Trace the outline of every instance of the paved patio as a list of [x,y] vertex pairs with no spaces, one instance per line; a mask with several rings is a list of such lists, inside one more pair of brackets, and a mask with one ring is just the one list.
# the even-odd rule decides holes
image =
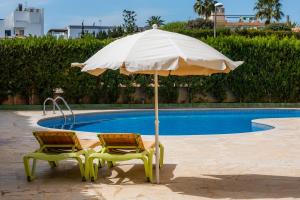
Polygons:
[[[125,162],[118,165],[112,170],[100,169],[100,177],[95,183],[81,182],[78,166],[73,161],[62,162],[57,169],[50,169],[47,163],[38,162],[37,169],[37,179],[30,183],[26,181],[23,168],[22,157],[25,153],[35,150],[37,143],[30,132],[40,129],[35,124],[36,120],[41,117],[41,112],[19,112],[1,111],[0,116],[0,192],[0,199],[130,199],[153,199],[157,200],[194,199],[295,199],[300,198],[300,119],[269,119],[257,121],[277,127],[269,131],[248,134],[203,136],[173,137],[160,137],[166,148],[165,165],[161,171],[161,185],[156,185],[145,182],[142,162]],[[96,137],[92,134],[79,134],[80,137]]]

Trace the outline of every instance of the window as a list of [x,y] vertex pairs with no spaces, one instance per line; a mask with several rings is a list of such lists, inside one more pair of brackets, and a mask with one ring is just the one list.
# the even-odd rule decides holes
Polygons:
[[11,30],[5,30],[5,37],[10,37],[11,35]]
[[24,36],[24,29],[22,28],[16,28],[15,30],[15,34],[18,36]]
[[24,36],[24,30],[20,30],[19,33],[19,35]]

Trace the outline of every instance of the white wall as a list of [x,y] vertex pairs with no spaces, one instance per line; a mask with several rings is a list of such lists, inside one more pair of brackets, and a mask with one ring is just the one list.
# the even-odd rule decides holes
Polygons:
[[4,20],[0,20],[0,38],[3,37],[4,37]]

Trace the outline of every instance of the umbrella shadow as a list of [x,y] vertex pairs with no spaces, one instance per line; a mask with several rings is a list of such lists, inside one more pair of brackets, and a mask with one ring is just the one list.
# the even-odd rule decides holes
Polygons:
[[[107,169],[106,167],[99,169],[99,176],[97,181],[95,182],[99,183],[116,185],[139,184],[148,184],[145,177],[144,165],[142,164],[136,164],[132,165],[122,164],[123,165],[118,165],[110,169]],[[163,184],[169,183],[174,176],[174,171],[176,167],[176,164],[164,164],[160,171],[160,182]],[[155,170],[153,167],[153,177],[155,177]],[[129,166],[133,166],[128,170],[124,170],[124,168],[131,167]]]
[[269,198],[273,199],[280,198],[300,198],[300,177],[276,176],[267,175],[251,174],[246,174],[244,175],[204,175],[202,179],[202,177],[177,177],[173,179],[170,183],[164,184],[174,192],[181,194],[201,197],[214,198],[246,199]]

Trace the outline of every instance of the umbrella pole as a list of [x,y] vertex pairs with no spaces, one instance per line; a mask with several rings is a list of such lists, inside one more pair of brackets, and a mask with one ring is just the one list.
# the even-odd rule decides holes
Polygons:
[[158,109],[158,77],[157,70],[154,75],[155,95],[155,146],[156,168],[155,167],[156,175],[156,183],[159,184],[159,155],[160,157],[159,148],[159,126]]

